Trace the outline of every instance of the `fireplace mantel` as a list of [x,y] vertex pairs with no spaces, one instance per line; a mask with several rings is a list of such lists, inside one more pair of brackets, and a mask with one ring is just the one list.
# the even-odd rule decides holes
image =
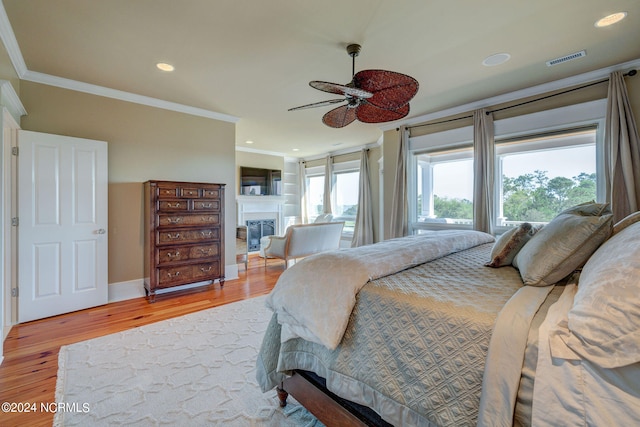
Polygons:
[[284,224],[283,209],[285,202],[285,196],[256,196],[236,195],[237,209],[237,221],[239,225],[246,225],[246,220],[271,219],[275,219],[276,227],[276,234],[281,234]]

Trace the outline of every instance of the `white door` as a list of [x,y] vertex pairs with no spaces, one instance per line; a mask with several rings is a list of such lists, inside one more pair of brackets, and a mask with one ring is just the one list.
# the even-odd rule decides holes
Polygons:
[[18,259],[18,321],[24,322],[104,304],[108,302],[107,261],[107,147],[106,142],[24,131],[20,131],[18,137]]

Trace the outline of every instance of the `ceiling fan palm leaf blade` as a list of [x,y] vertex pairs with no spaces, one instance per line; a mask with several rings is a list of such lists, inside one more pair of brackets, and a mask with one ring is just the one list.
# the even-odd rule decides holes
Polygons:
[[404,74],[400,73],[383,70],[364,70],[355,74],[353,81],[355,86],[366,91],[373,93],[373,96],[368,99],[368,103],[383,109],[395,110],[407,104],[416,94],[419,88],[419,84],[417,80]]
[[346,126],[356,120],[356,112],[354,108],[350,108],[347,104],[334,109],[328,112],[323,116],[322,120],[324,124],[330,127],[337,128],[341,128]]
[[367,102],[363,102],[356,109],[356,116],[359,121],[366,123],[376,123],[387,122],[397,120],[407,116],[410,110],[410,107],[408,103],[397,109],[386,109],[380,108]]
[[326,106],[342,102],[345,102],[345,99],[332,99],[304,105],[288,109],[288,111],[293,111],[311,108],[323,107]]
[[326,92],[336,94],[341,94],[346,96],[350,96],[360,98],[368,98],[374,95],[373,94],[365,90],[347,85],[343,85],[329,82],[319,81],[312,81],[308,84],[314,88]]

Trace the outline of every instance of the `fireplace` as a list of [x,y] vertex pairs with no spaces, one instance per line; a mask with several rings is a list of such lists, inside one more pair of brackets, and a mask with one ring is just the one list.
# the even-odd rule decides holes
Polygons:
[[237,224],[242,225],[246,225],[248,229],[248,238],[247,243],[249,252],[259,251],[260,247],[260,237],[268,235],[278,235],[283,234],[284,226],[283,208],[285,200],[284,196],[245,196],[241,195],[237,197]]
[[260,250],[260,240],[263,236],[274,235],[276,228],[276,223],[275,219],[260,219],[256,220],[246,220],[247,230],[247,239],[248,251],[256,251]]

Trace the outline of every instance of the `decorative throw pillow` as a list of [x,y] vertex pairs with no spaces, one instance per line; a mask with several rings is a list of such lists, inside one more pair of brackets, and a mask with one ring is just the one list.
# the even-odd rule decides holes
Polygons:
[[614,368],[640,362],[640,223],[636,222],[609,239],[594,253],[585,265],[580,276],[578,290],[575,297],[573,306],[568,314],[568,327],[571,333],[567,342],[569,347],[584,358],[604,368]]
[[615,224],[614,223],[613,230],[613,235],[617,234],[625,228],[639,221],[640,221],[640,211],[631,214],[621,220]]
[[609,203],[597,203],[594,201],[590,201],[569,208],[559,213],[558,215],[563,214],[572,214],[586,216],[599,216],[612,213]]
[[530,223],[525,222],[516,227],[515,227],[502,234],[496,241],[490,254],[491,260],[484,265],[495,268],[510,265],[517,254],[520,250],[530,238],[532,235],[533,228]]
[[570,213],[561,213],[531,238],[517,254],[513,263],[519,270],[524,284],[535,286],[546,286],[556,283],[584,264],[594,251],[612,234],[612,214],[606,209],[602,209],[603,214],[599,216],[589,215],[584,217],[584,212],[595,212],[599,208],[583,205]]

